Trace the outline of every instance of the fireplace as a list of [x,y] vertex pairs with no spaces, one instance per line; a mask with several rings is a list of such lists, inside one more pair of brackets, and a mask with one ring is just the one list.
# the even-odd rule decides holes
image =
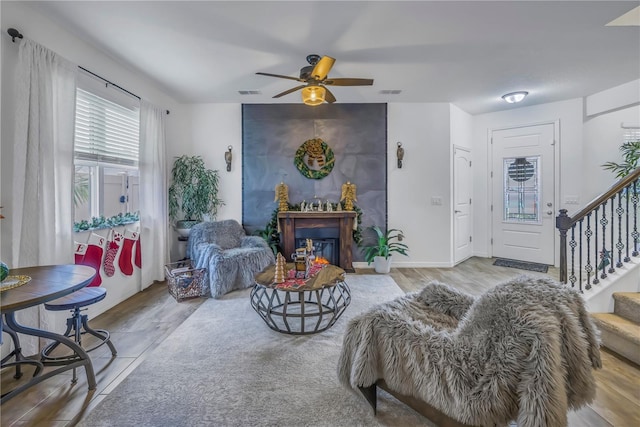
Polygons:
[[322,251],[332,251],[332,264],[337,265],[348,272],[355,272],[352,265],[353,225],[357,214],[352,211],[328,212],[313,212],[285,211],[278,213],[278,219],[281,232],[281,241],[283,245],[284,254],[289,258],[297,247],[303,247],[307,243],[300,244],[300,239],[312,238],[316,247],[317,241],[323,241]]

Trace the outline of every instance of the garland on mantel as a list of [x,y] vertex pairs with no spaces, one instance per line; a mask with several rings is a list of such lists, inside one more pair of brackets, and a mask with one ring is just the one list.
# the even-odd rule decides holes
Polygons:
[[[278,220],[277,216],[279,212],[279,208],[276,208],[272,213],[271,219],[266,225],[264,229],[255,231],[255,234],[264,238],[275,253],[277,253],[277,249],[280,244],[280,237],[278,231]],[[353,239],[357,246],[360,246],[363,240],[361,222],[362,224],[362,210],[354,204],[354,210],[356,213],[357,228],[353,230]],[[288,203],[288,211],[301,211],[301,207],[300,204],[294,204]],[[337,208],[338,203],[332,203],[333,210],[336,212]],[[342,204],[342,208],[344,209],[344,204]]]
[[130,224],[139,221],[139,212],[135,212],[133,213],[126,213],[124,214],[120,213],[111,217],[107,218],[103,216],[97,217],[92,217],[91,220],[83,220],[74,223],[74,232],[78,232],[99,229],[110,228]]

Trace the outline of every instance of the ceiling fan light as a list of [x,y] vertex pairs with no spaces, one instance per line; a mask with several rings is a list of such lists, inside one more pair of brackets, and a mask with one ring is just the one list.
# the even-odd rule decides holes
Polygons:
[[307,86],[301,90],[302,95],[302,99],[304,104],[314,106],[322,104],[325,100],[326,91],[324,87],[320,86]]
[[514,92],[503,95],[502,97],[506,102],[511,103],[516,103],[520,102],[528,95],[528,91],[516,91],[518,92]]

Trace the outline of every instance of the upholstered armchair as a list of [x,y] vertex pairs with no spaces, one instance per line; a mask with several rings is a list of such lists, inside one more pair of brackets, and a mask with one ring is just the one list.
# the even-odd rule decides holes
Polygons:
[[274,254],[264,239],[258,236],[247,236],[242,226],[236,220],[224,220],[216,222],[204,222],[193,226],[190,232],[187,247],[187,255],[191,260],[194,268],[207,268],[206,280],[212,297],[217,298],[233,290],[251,287],[254,283],[254,275],[264,269],[267,265],[276,263]]
[[438,282],[432,282],[422,290],[376,306],[352,319],[348,324],[338,366],[338,376],[343,385],[366,397],[376,411],[376,387],[382,388],[441,426],[507,426],[514,419],[519,427],[558,427],[567,425],[567,412],[589,403],[594,399],[596,386],[593,370],[601,367],[598,332],[587,312],[582,297],[577,291],[544,277],[521,276],[498,285],[477,298]]

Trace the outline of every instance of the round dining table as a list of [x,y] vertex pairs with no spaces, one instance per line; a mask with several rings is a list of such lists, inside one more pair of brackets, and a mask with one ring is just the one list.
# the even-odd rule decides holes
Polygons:
[[[31,280],[20,286],[3,290],[0,283],[0,308],[2,329],[11,336],[14,344],[14,350],[2,360],[2,367],[16,365],[16,378],[21,376],[20,365],[25,364],[36,365],[33,377],[27,382],[1,395],[0,404],[5,402],[34,385],[65,371],[81,367],[85,369],[89,390],[93,390],[97,387],[92,362],[86,351],[72,339],[57,333],[19,324],[16,320],[15,313],[20,310],[36,306],[55,299],[65,296],[86,286],[92,281],[96,273],[94,268],[88,266],[72,264],[30,267],[10,270],[11,277],[27,276]],[[57,360],[35,359],[26,357],[22,354],[19,339],[19,334],[27,335],[56,341],[72,350],[73,355],[63,360]],[[52,370],[43,370],[48,366],[57,366]],[[14,358],[12,362],[8,362],[9,358]]]

